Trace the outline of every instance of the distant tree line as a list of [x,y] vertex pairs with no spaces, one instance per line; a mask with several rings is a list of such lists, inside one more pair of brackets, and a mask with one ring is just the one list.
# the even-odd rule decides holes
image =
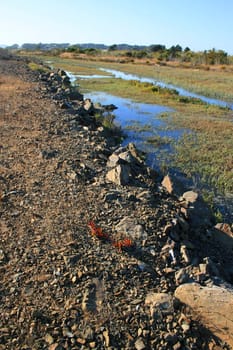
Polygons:
[[[165,45],[155,44],[156,45],[151,45],[147,47],[143,47],[137,48],[134,47],[126,50],[125,55],[129,57],[142,58],[147,58],[145,57],[151,58],[152,54],[160,61],[169,61],[190,62],[196,64],[205,64],[209,65],[220,64],[226,64],[230,63],[228,53],[222,50],[218,50],[214,49],[197,52],[191,51],[190,47],[183,48],[179,45],[172,46],[167,49]],[[108,48],[109,51],[113,50],[115,51],[120,49],[117,45],[113,45]]]
[[192,51],[189,47],[182,48],[179,44],[171,46],[169,49],[165,45],[157,44],[153,44],[148,46],[142,45],[114,44],[109,46],[102,44],[88,43],[71,45],[68,43],[24,43],[21,47],[16,44],[6,47],[11,50],[28,50],[32,51],[36,50],[47,51],[53,51],[54,54],[58,54],[65,51],[76,53],[84,53],[90,55],[94,55],[101,54],[101,52],[105,51],[127,57],[132,59],[136,58],[140,59],[145,58],[155,58],[160,62],[173,61],[186,62],[190,62],[194,64],[204,64],[208,65],[221,64],[227,64],[232,63],[232,56],[229,56],[226,51],[213,49],[196,52]]

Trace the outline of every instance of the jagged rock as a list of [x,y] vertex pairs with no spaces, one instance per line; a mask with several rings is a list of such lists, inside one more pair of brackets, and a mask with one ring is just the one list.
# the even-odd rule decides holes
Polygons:
[[128,217],[124,217],[116,226],[116,230],[121,233],[123,233],[128,236],[134,240],[141,240],[146,238],[147,236],[147,234],[143,228],[143,226],[139,224],[135,218]]
[[144,153],[138,150],[134,144],[135,143],[129,143],[127,147],[127,148],[133,157],[140,163],[144,162],[143,161],[143,157]]
[[135,159],[132,155],[130,151],[125,151],[127,152],[123,152],[119,154],[119,158],[125,161],[130,164],[131,164],[136,161],[135,160]]
[[172,182],[170,177],[168,176],[170,175],[167,175],[163,178],[162,185],[168,192],[168,193],[172,194],[174,189],[174,187],[173,182]]
[[173,297],[170,295],[166,293],[156,293],[150,292],[152,293],[148,293],[145,300],[145,305],[151,306],[150,307],[151,316],[153,316],[155,313],[160,312],[165,315],[170,314],[172,314],[174,311],[173,301]]
[[162,186],[166,189],[169,194],[172,194],[178,197],[182,195],[180,194],[183,194],[184,190],[184,186],[181,181],[179,181],[177,177],[173,175],[169,174],[165,176],[162,181]]
[[181,253],[183,260],[184,258],[185,263],[189,264],[191,262],[191,258],[190,253],[188,250],[187,246],[183,244],[182,244],[180,248],[180,253]]
[[194,281],[193,278],[192,269],[193,269],[191,265],[180,269],[177,272],[176,270],[175,276],[176,284],[178,285],[193,281]]
[[103,107],[105,111],[112,111],[118,108],[118,107],[113,104],[108,104],[110,105],[105,105],[101,106]]
[[233,290],[216,286],[208,287],[203,287],[196,283],[187,283],[189,284],[184,284],[178,287],[175,292],[175,297],[185,304],[189,306],[193,311],[195,316],[203,322],[205,326],[211,330],[215,334],[223,340],[233,346]]
[[130,167],[126,164],[119,164],[114,168],[108,171],[106,175],[106,179],[111,182],[115,183],[118,185],[126,185],[129,183],[130,179]]
[[193,191],[188,191],[184,193],[183,193],[182,197],[185,201],[189,203],[193,203],[196,202],[197,198],[198,200],[198,193],[197,193]]
[[84,101],[83,108],[90,114],[94,112],[94,106],[91,100],[89,99],[85,99]]
[[130,168],[130,169],[134,169],[134,166],[138,164],[138,162],[137,160],[132,154],[129,150],[127,150],[123,152],[119,152],[119,150],[109,156],[107,164],[107,167],[113,168],[120,164],[125,164],[131,167]]
[[215,226],[215,227],[207,231],[210,235],[210,238],[218,244],[219,244],[221,248],[222,248],[227,251],[225,252],[231,252],[232,254],[233,248],[233,232],[229,224],[220,223],[216,225]]
[[76,89],[71,89],[67,94],[68,98],[73,101],[73,100],[82,101],[83,101],[83,94],[82,94]]
[[67,76],[62,76],[62,83],[65,87],[69,87],[71,83],[70,80],[71,79]]
[[118,165],[119,161],[119,156],[116,154],[114,153],[110,155],[108,159],[107,166],[107,167],[112,168]]
[[135,344],[135,349],[137,350],[141,350],[146,349],[146,347],[144,343],[142,338],[138,338],[135,343],[134,346]]

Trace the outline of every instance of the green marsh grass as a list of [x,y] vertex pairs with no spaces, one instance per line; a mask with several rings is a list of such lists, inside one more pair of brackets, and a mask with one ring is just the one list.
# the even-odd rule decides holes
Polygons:
[[45,73],[49,71],[48,68],[47,69],[44,65],[33,62],[29,62],[28,65],[29,68],[33,71],[38,71],[40,73]]
[[142,65],[130,63],[119,64],[121,63],[91,62],[96,66],[115,69],[127,73],[135,74],[139,76],[154,78],[156,80],[161,81],[181,87],[190,91],[210,97],[225,100],[232,103],[233,97],[233,71],[223,70],[206,70],[195,68],[187,68],[151,65],[142,64]]
[[140,122],[132,121],[131,124],[126,126],[125,129],[127,130],[131,130],[137,132],[149,132],[153,130],[152,125],[148,124],[141,124]]
[[158,135],[155,135],[148,137],[146,141],[146,142],[154,145],[155,146],[160,147],[160,146],[168,144],[172,142],[172,139],[168,137],[162,137]]

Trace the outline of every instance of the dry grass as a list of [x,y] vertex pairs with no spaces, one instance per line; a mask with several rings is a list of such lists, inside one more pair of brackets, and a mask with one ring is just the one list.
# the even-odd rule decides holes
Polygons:
[[22,81],[13,77],[9,76],[1,76],[0,79],[0,124],[1,128],[6,122],[6,120],[8,124],[8,128],[11,123],[14,125],[16,117],[18,118],[19,116],[17,112],[19,105],[19,101],[15,98],[20,94],[26,92],[31,86],[31,84]]

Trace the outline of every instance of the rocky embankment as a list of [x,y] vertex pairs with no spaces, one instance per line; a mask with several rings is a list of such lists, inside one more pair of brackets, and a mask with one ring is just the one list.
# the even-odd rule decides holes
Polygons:
[[0,60],[0,82],[1,110],[0,147],[1,151],[0,168],[0,231],[0,299],[0,349],[47,349],[52,350],[75,349],[156,349],[161,350],[198,349],[230,349],[233,344],[232,237],[232,228],[226,224],[215,227],[210,214],[198,194],[184,188],[168,175],[161,184],[158,174],[144,165],[143,157],[132,143],[123,148],[116,144],[114,136],[95,120],[95,112],[103,113],[109,106],[94,106],[90,100],[86,100],[71,84],[64,71],[37,74],[30,71],[25,60],[6,57]]

